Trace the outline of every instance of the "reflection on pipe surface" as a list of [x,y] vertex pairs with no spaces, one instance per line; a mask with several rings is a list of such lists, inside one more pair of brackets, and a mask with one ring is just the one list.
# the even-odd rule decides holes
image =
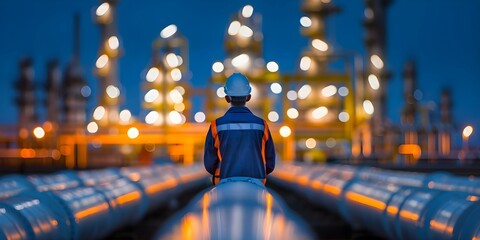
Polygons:
[[269,191],[261,183],[257,183],[241,180],[243,181],[234,181],[224,182],[209,190],[199,195],[179,214],[171,219],[157,235],[155,239],[314,239],[310,230],[303,221],[288,211],[280,198]]
[[340,215],[356,229],[366,229],[378,235],[391,239],[477,239],[480,234],[480,205],[479,201],[480,185],[479,179],[454,176],[447,173],[437,173],[427,174],[384,170],[376,168],[321,164],[317,165],[295,163],[293,164],[278,164],[269,181],[275,182],[287,188],[308,199],[313,203],[336,212]]
[[136,223],[150,211],[155,209],[189,190],[206,185],[209,181],[209,177],[201,164],[196,164],[188,166],[176,166],[172,164],[138,167],[127,167],[120,169],[113,168],[80,172],[68,171],[45,175],[34,175],[30,176],[12,175],[0,178],[0,240],[7,239],[27,240],[32,239],[70,239],[74,240],[87,239],[100,239],[106,237],[114,231],[122,227]]

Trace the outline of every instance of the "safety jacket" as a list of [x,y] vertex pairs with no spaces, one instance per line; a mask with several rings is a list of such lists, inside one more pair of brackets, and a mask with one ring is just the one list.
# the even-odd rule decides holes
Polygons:
[[245,106],[234,106],[227,111],[224,116],[212,121],[211,125],[206,137],[204,157],[204,165],[207,171],[213,175],[213,181],[216,185],[221,179],[232,177],[248,177],[260,179],[265,183],[266,175],[272,172],[275,166],[275,153],[274,144],[266,121],[256,116]]

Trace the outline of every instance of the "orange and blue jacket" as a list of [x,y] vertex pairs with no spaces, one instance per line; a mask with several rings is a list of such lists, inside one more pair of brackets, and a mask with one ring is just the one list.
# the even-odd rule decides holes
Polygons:
[[260,179],[265,182],[266,176],[274,170],[275,164],[275,153],[274,144],[266,121],[256,116],[245,106],[233,106],[221,117],[212,122],[206,137],[204,157],[204,165],[206,170],[213,175],[213,181],[215,185],[222,179],[232,177],[248,177]]

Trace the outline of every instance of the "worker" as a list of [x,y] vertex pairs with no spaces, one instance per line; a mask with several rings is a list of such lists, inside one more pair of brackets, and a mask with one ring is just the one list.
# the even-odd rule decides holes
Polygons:
[[274,144],[266,121],[261,118],[254,115],[245,105],[251,98],[251,87],[246,76],[240,73],[234,73],[228,77],[224,87],[225,99],[231,106],[224,116],[212,121],[206,137],[204,155],[204,165],[206,169],[212,176],[212,180],[213,184],[217,184],[225,179],[242,178],[254,179],[257,183],[260,182],[265,184],[267,175],[273,171],[275,166],[275,155]]

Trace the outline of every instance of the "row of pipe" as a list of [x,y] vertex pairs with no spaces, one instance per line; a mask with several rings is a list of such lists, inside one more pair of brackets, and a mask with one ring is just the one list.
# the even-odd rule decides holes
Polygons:
[[7,175],[0,178],[0,240],[9,239],[100,239],[106,237],[122,227],[135,224],[149,212],[167,203],[183,193],[205,185],[209,182],[209,177],[201,164],[195,164],[188,166],[179,166],[172,164],[163,164],[140,167],[111,168],[85,171],[72,171],[68,170],[46,175]]
[[178,239],[206,239],[219,240],[228,239],[232,240],[255,239],[300,239],[315,239],[314,235],[305,222],[287,208],[284,202],[273,192],[265,187],[260,181],[246,178],[224,181],[196,196],[186,208],[170,219],[153,239],[173,240]]
[[293,191],[300,196],[307,198],[312,203],[337,213],[350,223],[353,229],[365,229],[377,235],[390,239],[466,239],[471,240],[480,239],[480,179],[471,177],[462,177],[443,172],[427,173],[406,172],[387,170],[371,167],[361,167],[346,165],[330,164],[285,163],[277,165],[269,180],[281,186]]

